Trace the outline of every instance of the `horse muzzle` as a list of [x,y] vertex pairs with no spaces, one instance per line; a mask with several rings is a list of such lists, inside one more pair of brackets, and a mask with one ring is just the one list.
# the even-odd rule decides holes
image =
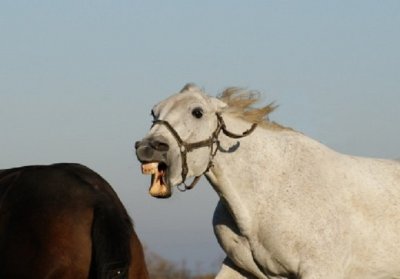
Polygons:
[[159,162],[166,161],[167,157],[167,153],[169,149],[169,145],[167,144],[165,139],[160,137],[154,137],[150,138],[146,138],[141,141],[137,141],[135,144],[136,155],[139,161],[143,163],[150,162]]
[[167,153],[169,149],[169,145],[167,144],[165,139],[160,137],[154,137],[150,138],[147,138],[141,141],[135,142],[136,155],[138,159],[142,164],[142,173],[144,174],[151,175],[151,184],[149,190],[150,195],[157,198],[166,198],[170,197],[172,193],[170,185],[167,182],[168,167],[166,163],[167,159]]

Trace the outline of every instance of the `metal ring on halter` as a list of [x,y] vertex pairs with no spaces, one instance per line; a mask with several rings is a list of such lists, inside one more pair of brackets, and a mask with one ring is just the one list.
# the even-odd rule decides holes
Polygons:
[[[187,190],[186,185],[186,184],[182,182],[182,183],[176,186],[179,191],[181,192],[185,192]],[[181,186],[183,183],[184,187],[184,188],[181,189]]]

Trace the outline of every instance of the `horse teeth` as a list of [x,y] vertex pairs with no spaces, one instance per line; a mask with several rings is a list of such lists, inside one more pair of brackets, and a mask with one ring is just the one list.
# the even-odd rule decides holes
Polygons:
[[158,163],[147,163],[142,165],[142,173],[145,174],[149,175],[152,174],[156,174],[158,170]]

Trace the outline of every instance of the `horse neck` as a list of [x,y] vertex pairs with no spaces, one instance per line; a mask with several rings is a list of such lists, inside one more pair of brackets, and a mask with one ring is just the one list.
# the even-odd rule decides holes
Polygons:
[[[282,176],[282,172],[287,171],[288,163],[293,158],[295,151],[293,145],[299,141],[298,138],[306,138],[299,133],[289,130],[274,130],[262,127],[258,127],[253,133],[246,137],[239,139],[233,139],[221,134],[219,139],[221,147],[217,153],[213,161],[213,166],[207,174],[207,178],[224,203],[228,208],[235,219],[242,233],[244,233],[253,227],[251,223],[252,217],[257,210],[258,202],[257,196],[265,198],[273,196],[274,188],[280,186],[274,180]],[[236,133],[240,133],[248,129],[252,124],[241,120],[230,118],[224,116],[225,122],[228,130]]]

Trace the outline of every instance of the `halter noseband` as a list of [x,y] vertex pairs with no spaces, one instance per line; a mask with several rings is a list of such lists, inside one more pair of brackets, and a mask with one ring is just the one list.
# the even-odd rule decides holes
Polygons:
[[[216,113],[218,124],[216,128],[209,138],[204,140],[192,143],[188,143],[182,140],[182,139],[176,131],[170,124],[167,120],[154,120],[152,127],[156,125],[163,125],[166,127],[176,140],[180,150],[182,163],[182,183],[186,187],[183,189],[177,188],[181,191],[185,191],[191,189],[196,185],[200,178],[202,174],[206,173],[213,165],[212,161],[216,154],[220,145],[218,138],[221,131],[227,136],[236,139],[244,137],[250,135],[255,129],[258,123],[253,123],[251,127],[247,130],[241,134],[236,134],[231,132],[227,130],[226,126],[222,117],[219,113]],[[202,147],[210,147],[210,159],[207,167],[205,171],[200,175],[195,177],[191,184],[187,185],[185,181],[187,177],[188,170],[187,159],[187,153]],[[217,146],[214,151],[214,142]]]

